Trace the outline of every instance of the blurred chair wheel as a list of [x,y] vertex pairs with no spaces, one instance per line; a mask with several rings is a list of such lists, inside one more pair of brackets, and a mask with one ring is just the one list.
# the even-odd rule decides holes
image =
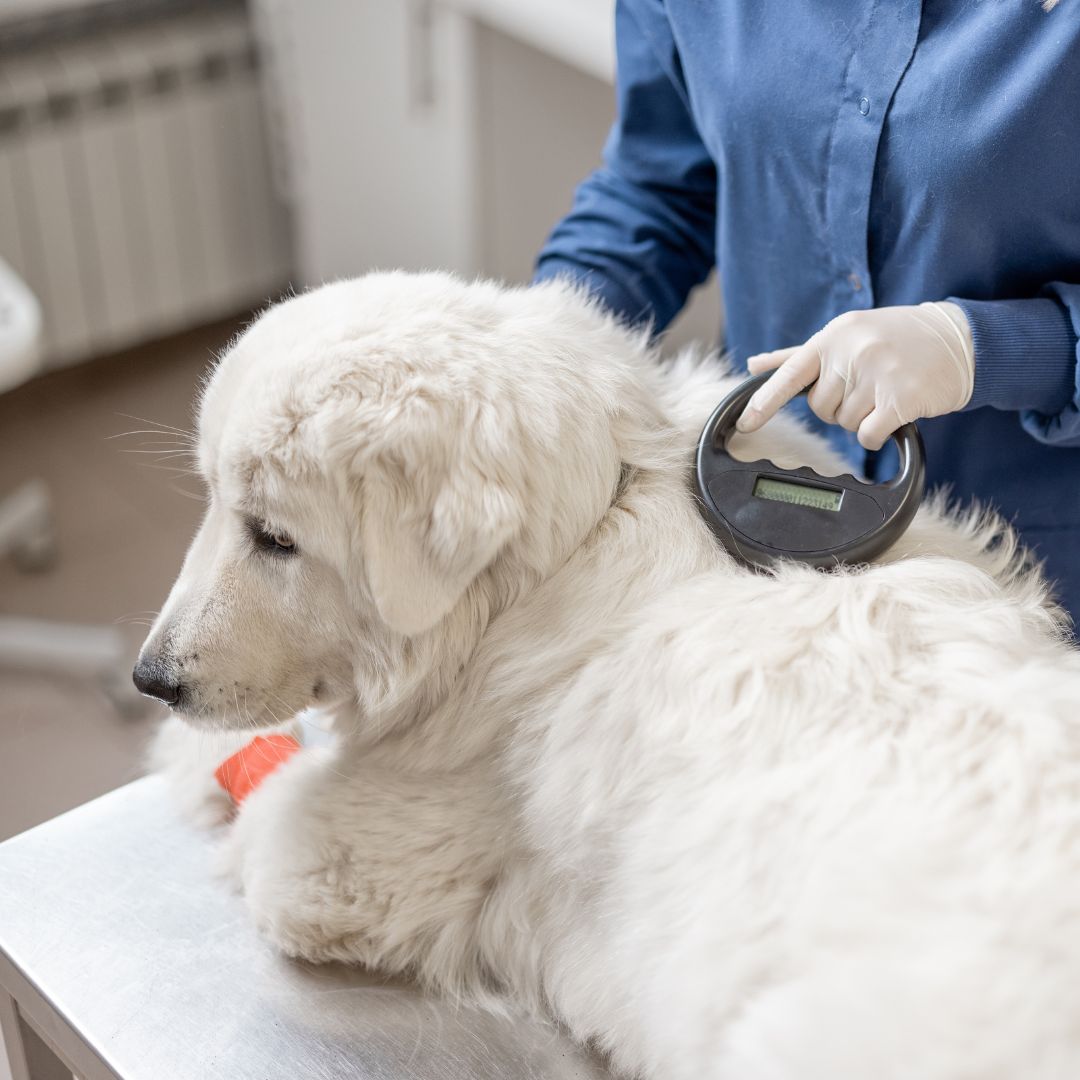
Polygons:
[[50,533],[41,535],[14,546],[11,550],[12,559],[19,570],[29,573],[41,573],[52,569],[57,562],[58,550],[54,535]]
[[13,493],[0,501],[0,552],[9,553],[20,570],[38,572],[50,569],[57,560],[57,549],[50,496],[45,484],[39,480],[32,480],[25,483]]

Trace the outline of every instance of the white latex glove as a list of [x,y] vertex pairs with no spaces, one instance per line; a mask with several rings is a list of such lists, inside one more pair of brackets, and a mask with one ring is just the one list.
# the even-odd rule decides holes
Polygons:
[[970,327],[962,309],[949,301],[846,312],[831,321],[804,344],[750,357],[747,366],[753,375],[776,368],[771,378],[752,396],[736,426],[740,432],[754,432],[800,391],[814,382],[807,398],[812,411],[822,419],[857,433],[860,444],[869,450],[878,450],[898,427],[914,419],[938,416],[961,409],[971,398],[974,380],[974,349]]

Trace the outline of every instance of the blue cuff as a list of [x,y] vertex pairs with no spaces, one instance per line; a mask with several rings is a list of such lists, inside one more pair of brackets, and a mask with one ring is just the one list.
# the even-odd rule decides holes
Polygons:
[[1066,408],[1076,394],[1077,340],[1068,313],[1063,305],[1048,297],[1007,301],[976,301],[948,297],[964,311],[972,331],[975,360],[974,390],[965,411],[983,406],[1012,411],[1032,411],[1055,416]]
[[603,272],[586,267],[573,261],[548,256],[540,259],[535,269],[533,283],[556,279],[569,280],[583,288],[629,325],[636,326],[646,323],[655,316],[649,303],[644,297]]

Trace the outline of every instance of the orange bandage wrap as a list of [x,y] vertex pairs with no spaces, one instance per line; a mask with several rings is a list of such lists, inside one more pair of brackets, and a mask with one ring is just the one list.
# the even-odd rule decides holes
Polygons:
[[215,772],[215,777],[220,785],[229,795],[235,804],[239,804],[269,775],[301,748],[300,743],[292,736],[280,734],[257,737],[219,765]]

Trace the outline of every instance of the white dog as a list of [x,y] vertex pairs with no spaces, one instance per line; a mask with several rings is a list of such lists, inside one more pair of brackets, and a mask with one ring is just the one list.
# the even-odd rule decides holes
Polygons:
[[[1001,523],[925,506],[904,538],[874,567],[825,574],[790,564],[766,575],[734,564],[701,520],[687,481],[693,443],[708,413],[732,383],[715,366],[682,359],[664,369],[646,343],[563,284],[511,290],[434,275],[381,274],[324,287],[270,309],[230,347],[202,397],[198,457],[211,496],[207,516],[139,661],[140,685],[175,706],[156,753],[190,808],[209,818],[227,813],[211,769],[255,728],[277,724],[315,704],[334,720],[335,746],[303,749],[250,796],[228,831],[228,860],[257,923],[286,953],[409,973],[437,991],[516,1003],[555,1016],[578,1038],[603,1047],[623,1074],[668,1080],[1073,1080],[1080,1075],[1080,666],[1038,574]],[[843,471],[822,442],[782,416],[746,441],[746,454]]]

